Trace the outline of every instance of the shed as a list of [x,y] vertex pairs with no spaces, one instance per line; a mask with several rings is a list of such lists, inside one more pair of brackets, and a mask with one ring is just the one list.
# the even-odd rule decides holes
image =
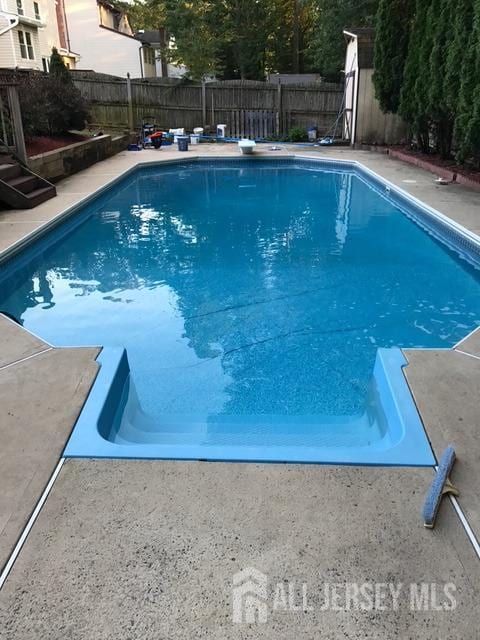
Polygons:
[[373,83],[374,62],[374,48],[375,32],[373,28],[353,28],[343,31],[347,43],[345,65],[345,98],[344,137],[350,141],[352,145],[361,144],[399,144],[405,141],[407,137],[407,127],[403,120],[396,114],[387,114],[383,113],[375,96],[375,91]]

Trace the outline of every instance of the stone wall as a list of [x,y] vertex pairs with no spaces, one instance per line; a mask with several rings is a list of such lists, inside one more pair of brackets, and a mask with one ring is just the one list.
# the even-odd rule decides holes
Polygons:
[[59,149],[30,157],[28,161],[29,168],[35,173],[50,181],[55,182],[63,178],[76,173],[127,148],[130,141],[130,135],[125,134],[116,136],[104,135],[63,147]]

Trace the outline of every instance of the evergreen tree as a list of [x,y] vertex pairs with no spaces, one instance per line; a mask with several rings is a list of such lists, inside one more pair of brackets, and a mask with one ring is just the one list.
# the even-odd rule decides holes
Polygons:
[[404,71],[415,7],[415,0],[380,0],[376,18],[375,27],[376,31],[375,36],[374,72],[373,79],[376,96],[383,111],[396,113],[399,107]]
[[51,75],[62,79],[67,82],[71,80],[71,76],[70,72],[68,68],[65,64],[57,49],[53,46],[52,50],[49,63],[49,71]]
[[471,32],[467,54],[464,62],[463,69],[464,74],[462,79],[459,106],[455,129],[458,140],[458,152],[457,156],[460,161],[471,160],[479,167],[480,161],[480,0],[475,0],[474,7],[474,13],[473,28]]
[[34,73],[21,77],[21,83],[20,100],[24,125],[28,135],[43,135],[56,136],[65,134],[71,130],[83,130],[89,119],[88,106],[80,92],[75,86],[70,72],[57,50],[53,47],[50,62],[50,73],[45,75]]
[[437,15],[439,4],[442,0],[423,0],[424,7],[422,10],[424,20],[418,34],[420,38],[418,58],[418,66],[416,72],[414,92],[415,96],[415,113],[413,122],[423,153],[430,153],[431,149],[431,126],[430,101],[429,96],[432,77],[432,71],[430,65],[430,57],[434,42]]
[[475,70],[475,58],[476,60],[475,46],[476,34],[472,28],[469,38],[463,61],[459,95],[456,116],[454,126],[454,136],[457,147],[457,160],[462,163],[468,154],[469,150],[469,146],[466,134],[470,119],[473,114],[473,97],[476,85]]
[[429,132],[428,119],[425,115],[424,105],[421,99],[417,85],[418,78],[422,74],[422,82],[425,82],[425,74],[421,72],[422,66],[428,58],[428,52],[426,53],[423,46],[427,28],[427,21],[429,6],[428,0],[417,0],[415,12],[404,71],[404,81],[400,93],[400,100],[398,112],[409,126],[421,149],[428,154],[429,148]]
[[461,86],[469,51],[473,19],[473,0],[451,0],[453,21],[453,36],[448,44],[446,65],[443,84],[444,99],[451,113],[456,115],[458,111]]
[[429,16],[431,32],[431,48],[429,58],[428,75],[426,111],[431,122],[432,132],[436,148],[442,157],[446,158],[450,156],[451,150],[454,115],[446,99],[444,88],[444,81],[447,64],[447,57],[445,53],[452,38],[451,24],[453,20],[456,0],[433,0],[430,7]]

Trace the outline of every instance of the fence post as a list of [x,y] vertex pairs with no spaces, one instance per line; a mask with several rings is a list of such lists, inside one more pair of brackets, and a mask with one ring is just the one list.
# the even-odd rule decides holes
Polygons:
[[201,97],[202,119],[202,127],[205,128],[207,123],[207,119],[206,112],[207,114],[206,97],[206,89],[205,80],[202,80],[201,89]]
[[282,85],[280,82],[277,86],[277,108],[275,128],[275,132],[278,137],[281,133],[282,114]]
[[28,165],[28,159],[26,150],[20,106],[17,86],[9,85],[7,89],[8,98],[12,120],[16,152],[22,162],[26,165]]
[[133,114],[132,93],[131,84],[130,73],[127,73],[127,78],[126,82],[127,90],[128,114],[128,126],[131,133],[134,129],[133,122]]

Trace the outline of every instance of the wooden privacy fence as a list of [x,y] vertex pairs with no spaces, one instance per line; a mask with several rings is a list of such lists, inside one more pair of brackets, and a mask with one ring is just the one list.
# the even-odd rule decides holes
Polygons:
[[265,110],[233,110],[230,115],[228,126],[228,135],[232,137],[241,138],[245,137],[254,139],[259,138],[266,138],[270,136],[276,135],[277,129],[276,112]]
[[153,120],[164,129],[182,127],[191,130],[196,127],[209,127],[214,131],[217,124],[227,124],[227,136],[259,138],[287,134],[291,128],[297,126],[305,128],[315,125],[322,136],[330,129],[342,106],[343,84],[319,83],[307,85],[278,85],[248,81],[231,81],[207,83],[193,83],[163,79],[137,80],[97,77],[93,74],[74,74],[74,82],[90,105],[93,126],[113,129],[138,128],[142,120]]

